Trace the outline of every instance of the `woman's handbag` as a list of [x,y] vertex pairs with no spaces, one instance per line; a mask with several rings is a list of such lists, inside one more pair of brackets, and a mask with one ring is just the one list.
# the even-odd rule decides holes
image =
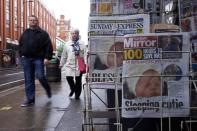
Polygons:
[[86,66],[85,62],[83,58],[79,56],[77,56],[77,59],[80,72],[80,73],[84,74],[82,73],[86,73]]

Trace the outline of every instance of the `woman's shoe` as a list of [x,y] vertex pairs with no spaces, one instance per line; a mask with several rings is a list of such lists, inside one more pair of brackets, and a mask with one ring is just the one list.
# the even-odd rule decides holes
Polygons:
[[72,96],[74,93],[74,91],[71,91],[69,95],[69,97],[73,97]]
[[75,96],[75,99],[78,100],[80,99],[79,96]]

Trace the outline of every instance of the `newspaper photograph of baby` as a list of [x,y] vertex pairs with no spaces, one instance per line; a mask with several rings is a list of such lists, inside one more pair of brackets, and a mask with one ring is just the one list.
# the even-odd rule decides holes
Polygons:
[[[122,89],[123,93],[122,98],[122,116],[127,118],[146,117],[152,117],[187,116],[189,113],[189,80],[188,76],[189,62],[189,48],[188,44],[189,42],[189,38],[187,33],[163,33],[159,34],[155,34],[133,35],[126,35],[124,41],[123,69],[122,74],[122,82],[123,84]],[[179,42],[175,43],[171,42],[175,40]],[[172,45],[170,48],[170,43]],[[171,53],[170,55],[166,53]],[[162,53],[165,52],[166,54]]]

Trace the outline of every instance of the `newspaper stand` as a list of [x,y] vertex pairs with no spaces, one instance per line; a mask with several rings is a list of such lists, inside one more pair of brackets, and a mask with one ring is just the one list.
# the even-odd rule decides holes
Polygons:
[[[119,77],[113,77],[113,81],[107,82],[101,82],[97,83],[91,81],[92,78],[90,70],[86,76],[86,84],[83,85],[84,91],[84,116],[83,123],[82,127],[83,131],[94,131],[98,130],[109,131],[113,130],[120,131],[124,131],[123,127],[125,123],[121,116],[120,110],[122,109],[120,100],[121,96],[120,90],[117,87],[117,83],[116,79],[119,79]],[[190,67],[187,75],[182,75],[182,77],[188,77],[189,79],[190,102],[191,100],[189,109],[191,112],[189,116],[185,117],[165,117],[161,116],[160,118],[153,118],[155,123],[156,128],[155,131],[175,131],[179,130],[184,131],[193,131],[197,129],[196,123],[197,121],[197,103],[196,105],[197,97],[197,84],[196,75],[197,70],[195,71],[192,70],[192,53],[197,51],[193,51],[191,44],[189,52],[180,51],[183,53],[189,54],[189,63],[183,63],[185,64],[189,64]],[[171,32],[176,32],[182,30],[178,27],[173,25],[160,24],[152,25],[151,32],[155,32],[156,30],[159,32],[163,32],[167,31]],[[134,128],[141,125],[144,118],[140,118],[136,119],[136,123],[131,126],[133,127],[128,128],[127,131],[139,131]],[[102,84],[112,84],[115,88],[109,90],[105,88],[102,88]],[[92,52],[89,50],[88,58],[96,54],[94,53],[100,53],[105,55],[108,52]],[[93,107],[96,105],[94,99],[96,99],[102,103],[103,107]],[[109,99],[115,102],[109,107]],[[164,14],[163,7],[159,12],[160,14]],[[133,118],[124,120],[128,122],[131,122]],[[100,89],[94,86],[100,83]],[[180,7],[180,0],[178,0],[178,7]],[[141,131],[145,131],[147,129],[138,129]],[[161,79],[163,79],[164,75],[160,75]],[[110,98],[110,95],[114,95],[114,98]],[[109,95],[107,97],[107,101],[105,95]],[[116,63],[116,60],[114,60],[114,63]],[[100,94],[99,90],[102,90]],[[113,119],[115,121],[109,121]],[[113,126],[115,128],[109,128]],[[167,30],[165,29],[167,25]],[[97,104],[99,106],[102,104]],[[113,53],[116,55],[116,52]],[[163,0],[161,3],[163,4]],[[179,21],[180,23],[180,16]],[[150,12],[153,13],[155,12]]]
[[[116,77],[112,78],[115,80],[113,81],[109,82],[106,83],[109,84],[115,87],[115,88],[112,90],[116,92],[114,93],[115,97],[114,101],[115,103],[114,107],[109,108],[106,100],[104,95],[102,94],[104,93],[105,94],[107,89],[106,88],[102,88],[102,84],[107,84],[105,83],[107,82],[90,82],[92,78],[90,75],[90,72],[88,72],[86,78],[86,83],[84,86],[84,99],[85,103],[84,114],[84,120],[82,128],[83,131],[105,130],[107,131],[110,126],[113,127],[115,127],[117,131],[122,131],[122,125],[120,122],[120,111],[118,99],[118,91],[117,86],[115,81]],[[97,104],[100,106],[103,106],[101,107],[96,107],[96,108],[92,106],[92,104],[93,102],[95,106],[94,99],[97,99],[97,103],[98,101],[102,102]],[[111,123],[108,122],[108,119],[111,118],[115,119],[115,122]],[[94,55],[94,53],[90,52],[88,53],[88,57],[90,57],[92,55]],[[96,85],[99,84],[101,85],[101,88],[94,87],[94,85]],[[103,92],[102,93],[98,93],[101,92]],[[99,52],[102,53],[104,52]]]
[[[133,127],[127,128],[131,130],[133,129],[141,124],[145,127],[144,123],[152,121],[152,123],[155,128],[151,130],[160,131],[166,130],[171,131],[175,131],[176,129],[185,130],[186,126],[188,129],[188,131],[193,131],[191,130],[195,128],[193,123],[196,122],[196,118],[195,120],[192,116],[184,117],[165,117],[148,119],[144,118],[134,119],[133,118],[129,119],[122,119],[120,114],[121,104],[120,102],[121,94],[117,88],[116,83],[116,79],[119,77],[114,77],[114,81],[108,82],[107,81],[107,84],[111,84],[115,86],[115,89],[111,89],[97,88],[94,87],[95,84],[100,84],[102,85],[102,82],[98,83],[91,82],[92,77],[90,76],[90,72],[88,72],[86,78],[86,83],[83,88],[84,88],[84,99],[85,105],[84,110],[84,114],[83,131],[98,130],[109,130],[109,131],[113,130],[122,131],[124,128],[124,126],[130,126],[133,121],[135,121],[132,125]],[[94,105],[95,107],[94,101],[95,97],[92,97],[94,96],[103,103],[104,106],[101,108],[105,110],[97,109],[92,105]],[[196,80],[192,80],[188,80],[191,82],[190,88],[192,87],[191,85],[193,84],[193,90],[190,89],[191,92],[196,95],[197,86],[195,85]],[[105,97],[99,96],[101,94],[97,94],[98,90],[105,90],[108,96],[107,97],[107,103]],[[191,75],[188,71],[188,76],[181,76],[184,77],[191,77],[193,72],[189,71],[191,72]],[[180,52],[183,53],[189,53],[190,59],[191,57],[191,52]],[[114,103],[109,106],[109,101],[113,102],[114,100]],[[95,51],[92,55],[90,51],[89,56],[94,55]],[[196,111],[196,105],[195,107],[191,107],[191,109],[195,109]],[[166,76],[160,75],[161,79]],[[109,96],[114,96],[112,95],[116,96],[114,98]],[[191,66],[191,63],[187,63],[185,64],[190,64]],[[144,129],[139,129],[140,130],[146,130]],[[137,128],[136,131],[138,131],[138,129]],[[195,88],[195,93],[194,91]]]

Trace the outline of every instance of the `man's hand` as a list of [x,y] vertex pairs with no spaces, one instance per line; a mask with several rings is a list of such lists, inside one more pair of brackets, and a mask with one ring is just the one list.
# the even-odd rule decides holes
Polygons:
[[48,59],[44,59],[44,65],[48,65],[49,64],[49,60]]

